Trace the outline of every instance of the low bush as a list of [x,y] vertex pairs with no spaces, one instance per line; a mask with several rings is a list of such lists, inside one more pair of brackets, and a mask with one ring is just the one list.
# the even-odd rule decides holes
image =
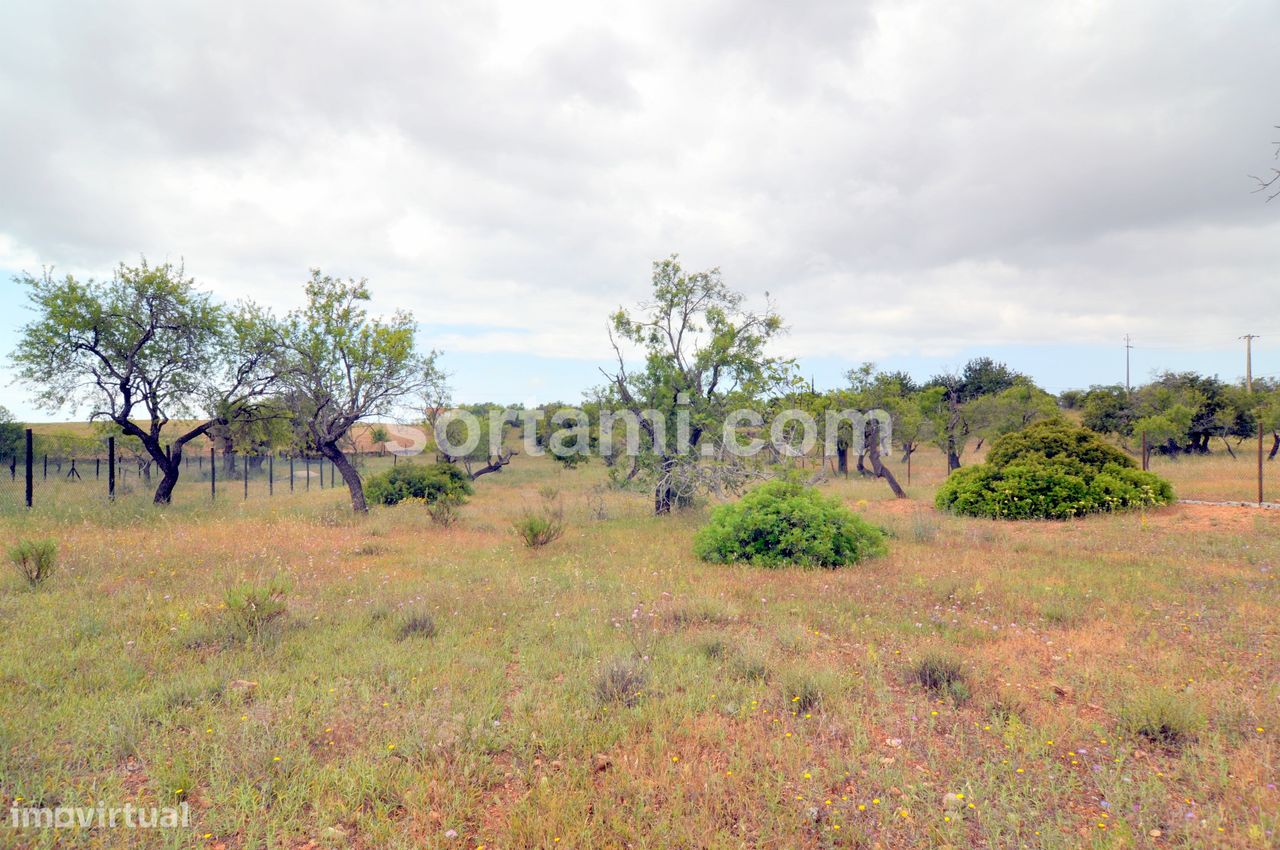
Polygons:
[[441,463],[426,465],[404,463],[384,472],[370,477],[365,483],[366,498],[371,504],[394,505],[410,499],[421,500],[429,506],[441,502],[451,503],[455,507],[464,503],[473,491],[472,483],[464,471],[453,464]]
[[539,509],[527,510],[519,517],[513,521],[513,528],[528,548],[539,548],[557,540],[563,535],[567,527],[562,506],[558,499],[558,492],[548,488],[541,490],[542,503]]
[[626,658],[620,658],[613,661],[602,670],[596,682],[596,697],[602,703],[607,704],[611,703],[624,705],[629,707],[636,705],[639,701],[647,680],[644,669],[637,660]]
[[402,617],[397,628],[397,639],[404,640],[412,637],[433,638],[438,630],[433,616],[425,610],[415,610],[407,613]]
[[910,678],[918,684],[939,696],[948,696],[958,703],[967,701],[971,694],[967,676],[959,659],[947,654],[935,651],[926,652],[910,670]]
[[1177,747],[1193,739],[1203,726],[1205,721],[1199,709],[1186,693],[1174,693],[1160,688],[1140,692],[1132,697],[1121,713],[1121,722],[1130,733],[1139,735],[1154,743],[1166,746]]
[[993,446],[986,463],[955,470],[939,489],[935,500],[939,509],[972,516],[1008,519],[1065,519],[1097,512],[1116,511],[1171,503],[1174,497],[1171,485],[1156,475],[1136,469],[1134,461],[1093,433],[1060,420],[1047,420],[999,438]]
[[262,584],[245,582],[228,589],[224,596],[224,602],[234,630],[237,636],[244,640],[259,643],[269,636],[278,625],[286,612],[286,598],[290,588],[286,578],[277,576]]
[[703,560],[721,563],[742,562],[769,567],[793,564],[806,566],[837,567],[858,562],[886,551],[885,533],[857,516],[838,501],[823,495],[813,488],[789,481],[771,481],[749,492],[738,502],[719,506],[713,511],[710,522],[695,537],[695,550]]
[[8,550],[8,556],[15,569],[31,588],[36,588],[43,584],[56,569],[57,544],[52,540],[22,540]]

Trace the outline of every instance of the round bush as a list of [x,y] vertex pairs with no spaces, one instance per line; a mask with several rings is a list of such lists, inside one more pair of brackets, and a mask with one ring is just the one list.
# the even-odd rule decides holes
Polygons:
[[986,463],[955,470],[940,488],[935,499],[939,509],[973,516],[1010,519],[1064,519],[1096,512],[1115,511],[1170,503],[1174,498],[1171,485],[1156,475],[1136,469],[1133,460],[1092,432],[1060,420],[1047,420],[1002,437],[993,444]]
[[695,537],[695,551],[704,560],[722,563],[741,562],[770,567],[792,564],[808,566],[835,567],[854,563],[885,552],[884,532],[855,515],[835,499],[824,496],[814,489],[794,482],[773,481],[754,489],[737,502],[715,507],[709,523]]
[[424,465],[406,463],[398,465],[387,471],[370,477],[365,483],[366,499],[372,504],[395,505],[407,499],[420,499],[430,505],[445,500],[460,504],[474,491],[471,482],[465,473],[453,464],[439,463]]

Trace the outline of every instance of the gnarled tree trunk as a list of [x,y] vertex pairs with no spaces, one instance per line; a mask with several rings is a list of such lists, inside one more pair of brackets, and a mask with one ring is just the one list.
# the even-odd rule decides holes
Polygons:
[[883,465],[880,454],[880,433],[879,424],[873,420],[870,429],[870,443],[868,452],[872,468],[877,477],[884,478],[897,498],[906,498],[906,494],[890,470]]
[[368,509],[360,476],[358,472],[339,447],[334,442],[319,446],[319,450],[325,458],[330,460],[342,476],[349,490],[351,498],[353,511],[360,513],[367,513]]

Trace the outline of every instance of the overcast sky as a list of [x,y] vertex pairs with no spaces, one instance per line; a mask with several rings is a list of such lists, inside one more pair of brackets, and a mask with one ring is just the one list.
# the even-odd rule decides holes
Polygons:
[[[26,298],[8,277],[50,263],[60,272],[104,276],[121,259],[185,259],[187,271],[223,298],[253,297],[283,311],[298,304],[308,267],[371,280],[377,310],[410,307],[420,322],[423,345],[444,349],[461,399],[576,400],[609,356],[604,317],[645,297],[652,260],[677,251],[688,268],[715,266],[758,304],[772,292],[791,331],[778,347],[827,384],[864,358],[925,373],[991,351],[1055,389],[1123,380],[1123,334],[1135,336],[1135,379],[1165,365],[1239,375],[1243,332],[1260,333],[1255,374],[1280,373],[1280,199],[1267,205],[1247,177],[1277,164],[1280,7],[1274,0],[1235,2],[877,2],[415,3],[103,4],[7,0],[0,11],[6,44],[0,55],[0,339],[9,352]],[[19,416],[35,416],[20,387],[1,386],[0,399]]]

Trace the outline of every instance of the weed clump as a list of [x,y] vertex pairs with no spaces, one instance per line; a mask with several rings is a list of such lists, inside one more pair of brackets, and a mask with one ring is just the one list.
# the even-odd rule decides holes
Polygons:
[[968,700],[971,694],[968,677],[960,661],[952,655],[934,651],[926,652],[910,671],[911,680],[937,695],[950,697],[956,702],[963,702]]
[[629,658],[620,658],[614,660],[601,671],[596,683],[596,697],[603,704],[620,704],[630,707],[637,704],[643,692],[647,679],[644,669],[636,660]]
[[759,566],[774,567],[790,564],[833,568],[854,563],[885,552],[884,532],[861,519],[835,499],[824,496],[815,489],[796,482],[778,480],[767,483],[749,492],[738,502],[719,506],[713,511],[710,522],[695,538],[695,552],[706,561],[721,563],[744,562]]
[[558,497],[558,492],[550,488],[543,488],[541,492],[542,503],[537,510],[527,510],[512,523],[514,530],[528,548],[534,549],[543,547],[563,536],[567,527],[563,509]]
[[36,588],[43,584],[56,569],[57,544],[52,540],[23,540],[8,549],[8,556],[14,568],[27,583],[30,588]]
[[396,631],[398,640],[405,640],[412,637],[433,638],[437,632],[437,627],[433,616],[424,610],[415,610],[407,613],[401,619]]
[[274,632],[284,617],[287,607],[286,598],[290,588],[288,581],[282,576],[275,576],[264,584],[245,582],[226,590],[224,601],[235,635],[248,642],[260,643]]
[[811,678],[803,677],[793,677],[784,685],[784,695],[787,701],[787,706],[795,715],[808,714],[820,710],[823,700],[823,691],[819,684]]
[[1152,689],[1139,693],[1130,700],[1121,713],[1122,724],[1132,733],[1139,735],[1156,744],[1173,747],[1178,747],[1195,738],[1205,721],[1199,709],[1186,694],[1175,693],[1161,689]]

